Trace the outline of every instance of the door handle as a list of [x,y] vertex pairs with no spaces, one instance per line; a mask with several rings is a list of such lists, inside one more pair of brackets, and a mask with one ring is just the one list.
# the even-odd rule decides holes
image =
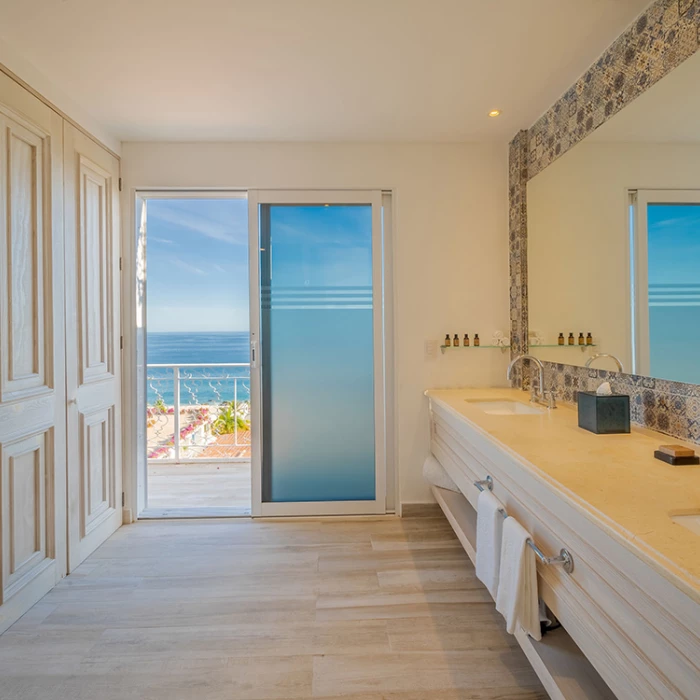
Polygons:
[[250,363],[251,369],[256,369],[258,366],[258,360],[257,356],[258,350],[258,345],[257,341],[251,341],[250,346]]
[[73,405],[77,404],[78,399],[76,398],[78,397],[74,397],[67,400],[67,404],[69,405]]

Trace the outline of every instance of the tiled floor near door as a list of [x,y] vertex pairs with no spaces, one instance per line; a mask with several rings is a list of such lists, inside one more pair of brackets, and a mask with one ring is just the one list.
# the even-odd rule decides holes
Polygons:
[[60,584],[0,638],[0,700],[253,700],[309,698],[341,698],[353,700],[447,700],[468,699],[535,700],[547,697],[514,639],[505,633],[502,621],[445,519],[435,518],[282,522],[240,520],[150,521],[123,527],[72,575]]

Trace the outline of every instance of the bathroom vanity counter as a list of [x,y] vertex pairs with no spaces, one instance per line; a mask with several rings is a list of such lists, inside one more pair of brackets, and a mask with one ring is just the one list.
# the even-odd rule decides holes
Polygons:
[[[562,405],[552,410],[530,403],[528,393],[510,389],[427,390],[431,413],[431,451],[458,487],[459,493],[433,487],[434,494],[472,560],[475,555],[476,513],[479,491],[475,483],[491,476],[494,494],[508,513],[520,521],[546,556],[556,556],[564,548],[573,556],[574,569],[568,574],[562,566],[537,564],[540,595],[564,627],[562,631],[575,653],[557,651],[553,638],[536,643],[521,634],[518,639],[553,698],[695,698],[700,684],[700,534],[674,520],[674,516],[700,514],[700,466],[672,466],[653,457],[655,448],[679,441],[649,430],[633,428],[631,434],[597,435],[579,428],[576,407]],[[575,673],[568,661],[559,666],[561,659],[574,659],[579,654]]]
[[660,444],[679,443],[676,439],[654,432],[633,427],[630,434],[596,435],[578,427],[577,408],[566,405],[534,415],[490,415],[470,401],[504,399],[529,404],[527,393],[511,389],[467,389],[463,390],[431,390],[426,393],[432,402],[468,421],[473,428],[482,431],[518,460],[523,467],[544,480],[588,516],[700,603],[700,536],[671,519],[676,515],[700,513],[700,466],[672,466],[654,458],[653,454]]

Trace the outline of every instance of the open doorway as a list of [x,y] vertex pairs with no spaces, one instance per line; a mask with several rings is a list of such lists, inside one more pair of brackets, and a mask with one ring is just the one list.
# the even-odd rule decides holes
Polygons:
[[244,195],[188,193],[144,196],[145,292],[145,440],[146,462],[145,507],[141,517],[249,515],[251,510],[251,447],[248,222],[247,200]]

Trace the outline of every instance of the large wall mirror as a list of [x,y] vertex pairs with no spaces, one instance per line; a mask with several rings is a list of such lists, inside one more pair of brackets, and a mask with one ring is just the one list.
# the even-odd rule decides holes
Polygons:
[[617,370],[616,357],[627,372],[671,380],[700,384],[700,158],[700,52],[676,69],[527,183],[530,352],[542,360],[580,366],[592,361],[595,368]]

